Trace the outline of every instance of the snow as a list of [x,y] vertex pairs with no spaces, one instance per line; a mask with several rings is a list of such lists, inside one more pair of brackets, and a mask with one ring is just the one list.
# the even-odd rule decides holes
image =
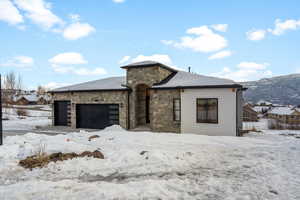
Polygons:
[[286,115],[290,115],[294,113],[296,111],[292,108],[288,107],[276,107],[272,109],[268,112],[271,114]]
[[25,109],[27,113],[27,116],[24,116],[20,117],[16,114],[17,108],[3,108],[3,118],[9,120],[3,120],[3,129],[6,130],[31,130],[35,128],[37,127],[35,126],[47,126],[51,124],[51,118],[50,120],[51,113],[52,112],[40,110],[33,110]]
[[[4,144],[0,149],[0,194],[1,200],[27,199],[41,199],[45,200],[60,199],[160,199],[277,199],[300,199],[300,193],[300,140],[294,137],[287,137],[276,134],[262,133],[250,134],[245,137],[219,137],[184,134],[137,132],[126,131],[116,125],[102,131],[73,133],[52,136],[30,133],[20,136],[12,136],[4,138]],[[45,146],[45,152],[49,153],[60,152],[77,152],[99,150],[104,154],[105,159],[85,158],[78,158],[61,162],[51,163],[46,168],[27,170],[17,165],[18,161],[37,152],[41,146]],[[96,134],[101,136],[89,142],[88,138]]]
[[271,108],[267,106],[255,106],[254,105],[253,110],[259,113],[262,113],[263,111],[267,111]]
[[243,130],[252,130],[254,128],[259,131],[263,130],[267,130],[268,128],[268,119],[260,119],[259,122],[243,122]]

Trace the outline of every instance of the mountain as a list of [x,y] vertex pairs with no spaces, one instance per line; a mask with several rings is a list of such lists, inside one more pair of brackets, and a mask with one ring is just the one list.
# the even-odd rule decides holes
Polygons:
[[300,74],[292,74],[270,78],[265,78],[257,81],[241,82],[243,86],[249,88],[244,93],[244,97],[246,101],[249,101],[255,103],[259,101],[259,100],[263,100],[271,102],[275,104],[285,104],[300,105]]

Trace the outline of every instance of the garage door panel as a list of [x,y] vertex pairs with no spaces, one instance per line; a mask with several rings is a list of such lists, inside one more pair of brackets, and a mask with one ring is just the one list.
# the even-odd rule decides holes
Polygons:
[[68,124],[68,115],[70,103],[70,101],[55,101],[54,104],[54,125],[57,126],[67,126]]
[[77,128],[84,128],[99,129],[103,129],[108,126],[115,124],[119,124],[119,108],[118,104],[77,104],[76,107]]

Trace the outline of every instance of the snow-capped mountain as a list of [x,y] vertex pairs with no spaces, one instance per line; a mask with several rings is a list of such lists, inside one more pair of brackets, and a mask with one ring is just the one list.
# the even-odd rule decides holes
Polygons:
[[248,88],[248,90],[244,92],[244,96],[245,100],[255,103],[261,100],[265,100],[271,102],[275,104],[285,104],[300,105],[300,74],[291,74],[289,75],[279,76],[271,78],[266,78],[256,81],[242,82],[241,84]]

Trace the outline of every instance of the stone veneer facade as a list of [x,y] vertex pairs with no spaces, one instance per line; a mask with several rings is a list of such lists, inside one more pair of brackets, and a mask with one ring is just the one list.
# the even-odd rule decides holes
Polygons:
[[[71,127],[76,128],[76,104],[100,104],[105,103],[110,104],[119,104],[119,122],[122,127],[128,129],[135,129],[138,125],[138,113],[141,106],[138,106],[138,100],[137,87],[140,85],[145,85],[150,88],[156,83],[159,83],[173,73],[171,70],[158,66],[151,66],[146,67],[142,67],[126,68],[126,85],[133,91],[118,91],[78,92],[54,93],[52,99],[55,101],[60,101],[67,100],[71,101]],[[180,122],[173,121],[173,98],[180,98],[180,90],[176,89],[168,89],[160,90],[154,89],[149,89],[150,103],[149,107],[150,127],[152,131],[163,132],[175,132],[180,133]],[[129,117],[128,114],[128,94],[129,96]],[[131,120],[128,124],[127,120]],[[130,127],[128,127],[129,123]]]
[[[125,91],[110,91],[88,92],[74,92],[58,93],[54,93],[53,96],[53,100],[56,101],[71,101],[71,120],[70,118],[72,128],[76,128],[76,104],[119,104],[119,123],[123,128],[127,129],[127,97],[128,91],[124,90]],[[55,119],[54,118],[54,113],[52,111],[52,119]],[[52,121],[54,125],[54,120],[52,120]]]

